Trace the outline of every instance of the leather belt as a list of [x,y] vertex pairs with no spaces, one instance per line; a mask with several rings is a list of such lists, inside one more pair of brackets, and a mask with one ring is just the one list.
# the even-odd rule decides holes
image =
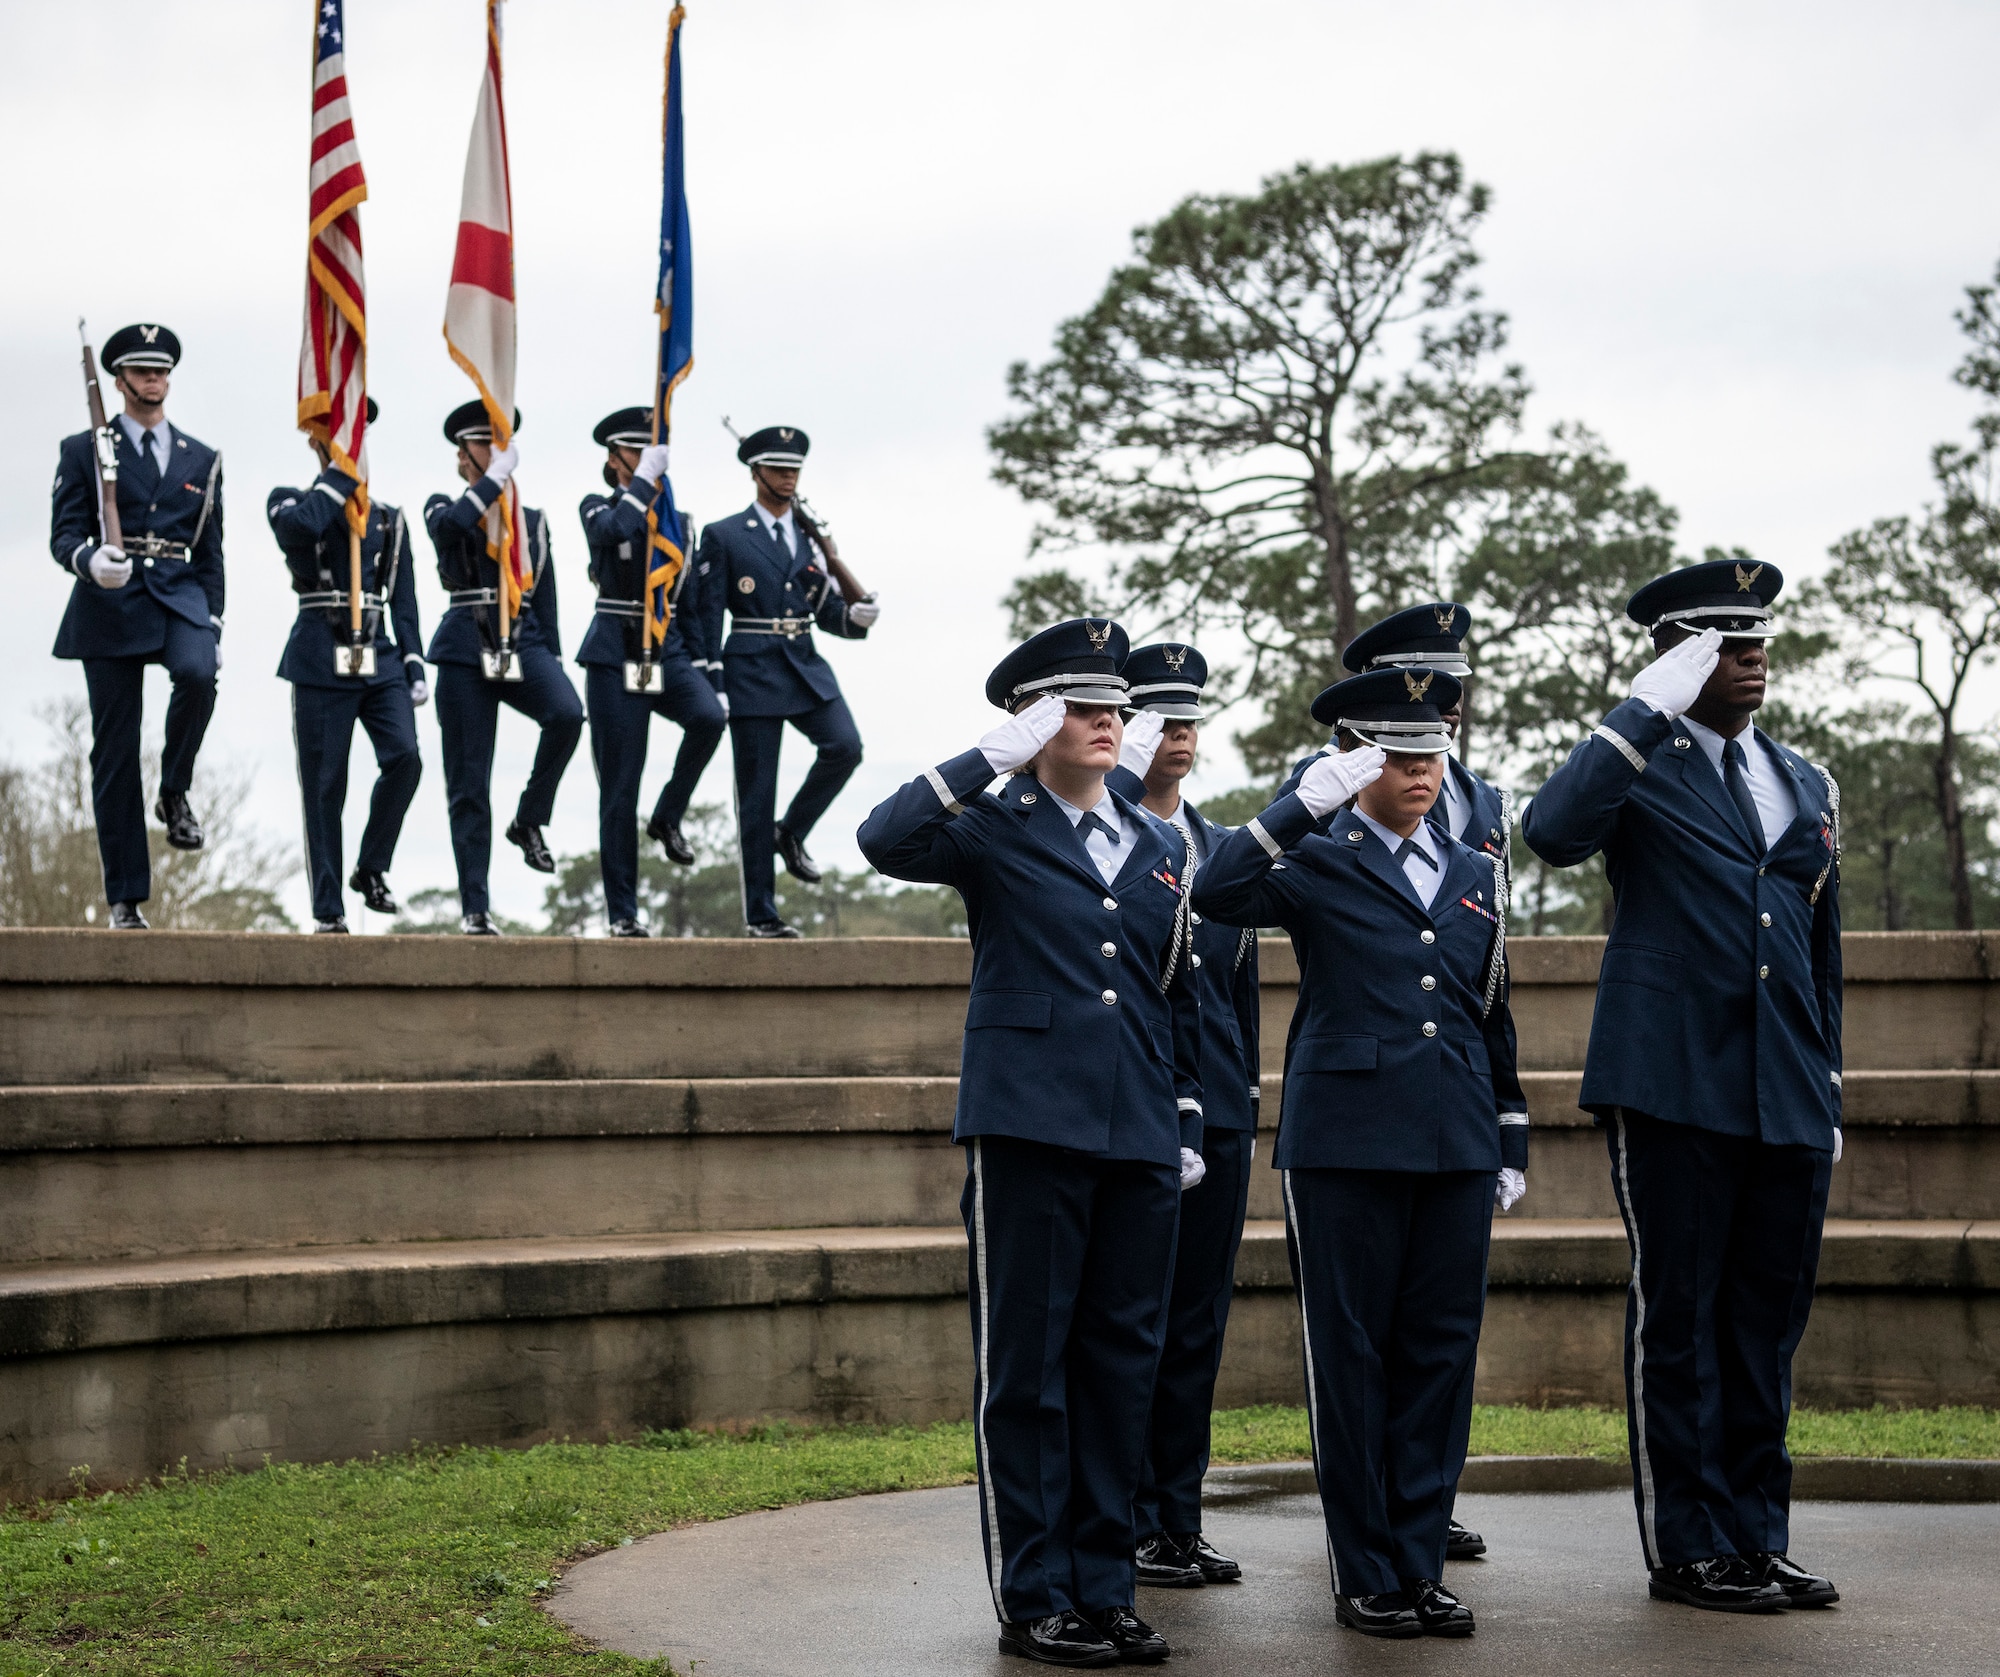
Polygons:
[[601,615],[625,618],[640,619],[645,616],[645,607],[641,602],[631,601],[609,600],[601,598],[595,604],[595,611]]
[[190,544],[169,541],[149,534],[128,536],[122,542],[123,550],[127,555],[148,558],[169,558],[191,563],[193,555]]
[[810,632],[814,625],[814,619],[793,617],[762,619],[752,619],[738,616],[733,619],[733,630],[739,632],[780,635],[790,639]]
[[492,605],[497,604],[498,598],[496,590],[492,589],[451,590],[448,596],[451,607],[465,606]]
[[[298,598],[300,609],[332,608],[345,607],[349,605],[349,593],[344,590],[327,590],[301,594]],[[385,603],[382,595],[364,591],[361,597],[364,610],[385,610]]]

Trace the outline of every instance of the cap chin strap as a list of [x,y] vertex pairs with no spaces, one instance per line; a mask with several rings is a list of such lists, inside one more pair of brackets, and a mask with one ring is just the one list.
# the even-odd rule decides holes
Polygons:
[[801,469],[805,463],[805,456],[793,453],[766,453],[754,456],[746,463],[751,466],[768,466],[784,469]]
[[1344,730],[1382,750],[1421,755],[1439,755],[1449,751],[1450,737],[1439,722],[1406,723],[1340,718],[1335,723],[1336,730]]
[[1725,638],[1752,639],[1771,639],[1780,633],[1769,612],[1761,609],[1743,610],[1729,607],[1695,606],[1665,613],[1650,625],[1649,633],[1656,634],[1664,627],[1676,624],[1695,626],[1698,620],[1714,618],[1749,625],[1744,627],[1723,627],[1721,623],[1700,623],[1700,627],[1717,627]]
[[[1008,692],[1010,701],[1017,700],[1025,694],[1049,690],[1059,697],[1068,697],[1058,689],[1084,690],[1114,690],[1118,695],[1126,696],[1128,685],[1122,678],[1115,676],[1095,676],[1072,673],[1034,679],[1017,685]],[[1098,700],[1078,700],[1083,703],[1112,703],[1121,701],[1114,699]]]
[[1448,674],[1462,677],[1471,673],[1470,661],[1460,652],[1438,653],[1413,652],[1380,655],[1370,660],[1369,668],[1432,668]]

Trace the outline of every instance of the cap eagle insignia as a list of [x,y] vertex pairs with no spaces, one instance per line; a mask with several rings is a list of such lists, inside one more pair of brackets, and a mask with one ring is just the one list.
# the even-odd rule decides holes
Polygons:
[[790,428],[779,427],[779,434],[782,440],[786,442],[792,441],[795,435],[795,431]]
[[1739,592],[1750,593],[1764,566],[1760,563],[1747,570],[1741,563],[1737,563],[1734,568],[1737,585]]
[[1435,677],[1435,672],[1427,672],[1420,683],[1411,673],[1405,672],[1404,677],[1410,703],[1418,703],[1424,700]]
[[1435,620],[1440,631],[1446,634],[1451,634],[1455,618],[1455,610],[1449,606],[1433,607]]
[[148,344],[154,344],[157,340],[160,328],[156,325],[142,325],[139,330],[143,340]]
[[1167,646],[1162,649],[1163,660],[1171,672],[1177,674],[1181,673],[1187,657],[1187,648]]
[[1113,625],[1108,620],[1101,627],[1086,620],[1084,625],[1086,633],[1095,651],[1102,652],[1108,643]]

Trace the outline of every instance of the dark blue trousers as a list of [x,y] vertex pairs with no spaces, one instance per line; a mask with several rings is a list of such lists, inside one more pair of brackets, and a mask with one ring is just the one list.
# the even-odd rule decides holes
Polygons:
[[160,650],[142,656],[83,660],[93,728],[91,761],[94,816],[108,902],[144,902],[150,895],[150,870],[142,769],[143,679],[147,664],[164,664],[171,682],[161,774],[161,791],[186,793],[215,703],[217,638],[214,631],[167,612],[164,644]]
[[1255,1137],[1251,1131],[1206,1128],[1200,1150],[1207,1170],[1203,1180],[1181,1197],[1180,1224],[1165,1337],[1155,1389],[1146,1458],[1135,1508],[1135,1526],[1140,1539],[1160,1531],[1184,1535],[1201,1530],[1201,1484],[1209,1462],[1211,1412],[1233,1291],[1234,1269],[1245,1220]]
[[819,749],[817,756],[786,812],[782,823],[787,831],[803,840],[842,789],[862,759],[862,742],[844,699],[838,696],[810,710],[787,717],[767,716],[732,717],[729,723],[733,749],[746,920],[753,924],[778,919],[775,897],[775,806],[783,728],[788,721]]
[[1013,1138],[985,1137],[970,1142],[962,1209],[969,1236],[975,1428],[984,1545],[992,1594],[1002,1621],[1030,1621],[1069,1609],[1092,1611],[1134,1603],[1134,1506],[1171,1280],[1180,1195],[1176,1170],[1144,1162],[1108,1160]]
[[680,822],[701,775],[719,745],[726,725],[721,705],[710,682],[681,655],[658,665],[658,691],[640,695],[625,690],[623,669],[591,665],[585,671],[593,763],[599,780],[600,858],[609,919],[636,918],[638,871],[637,803],[647,754],[650,720],[656,714],[682,726],[683,737],[672,775],[660,793],[653,815],[664,823]]
[[1442,1578],[1447,1521],[1469,1438],[1469,1401],[1482,1316],[1495,1180],[1494,1172],[1417,1173],[1297,1168],[1283,1173],[1289,1256],[1302,1307],[1309,1420],[1335,1593],[1348,1596],[1391,1592],[1419,1578]]
[[1791,1363],[1810,1314],[1830,1180],[1831,1154],[1813,1148],[1774,1146],[1622,1111],[1607,1126],[1612,1175],[1632,1254],[1625,1341],[1629,1442],[1642,1544],[1648,1567],[1671,1566],[1720,1555],[1783,1551],[1788,1547],[1791,1462],[1785,1446],[1792,1392]]
[[477,665],[440,664],[434,691],[442,740],[450,828],[463,914],[489,911],[488,880],[492,834],[490,783],[499,709],[503,703],[534,721],[541,728],[537,752],[515,816],[520,823],[541,828],[551,820],[557,787],[582,734],[584,707],[558,658],[541,647],[520,651],[521,682],[488,681]]
[[405,680],[395,680],[335,687],[300,684],[293,687],[293,722],[314,915],[320,921],[344,916],[343,818],[353,731],[358,720],[374,749],[378,772],[356,864],[363,872],[386,873],[391,866],[401,827],[422,774],[413,703]]

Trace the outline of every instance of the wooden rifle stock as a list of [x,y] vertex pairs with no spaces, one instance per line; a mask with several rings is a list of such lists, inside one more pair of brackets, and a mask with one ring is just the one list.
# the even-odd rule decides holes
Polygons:
[[115,443],[106,415],[93,352],[87,337],[84,322],[80,317],[78,325],[82,348],[82,365],[99,482],[100,520],[103,544],[122,550],[123,538],[117,503],[117,469]]
[[800,498],[794,497],[792,504],[793,515],[806,539],[818,546],[825,559],[828,571],[839,585],[846,602],[850,605],[874,597],[862,588],[853,572],[837,556],[825,532]]

